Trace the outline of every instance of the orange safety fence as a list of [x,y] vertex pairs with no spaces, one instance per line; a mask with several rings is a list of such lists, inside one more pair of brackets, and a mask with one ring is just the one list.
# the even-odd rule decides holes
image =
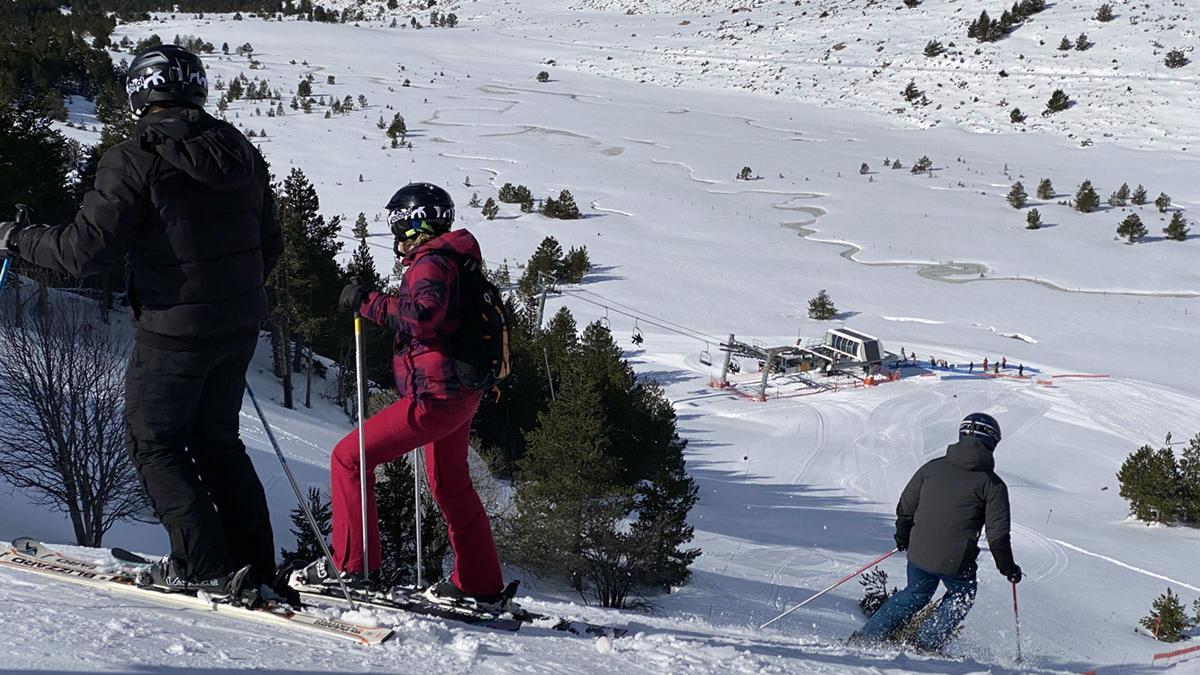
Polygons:
[[1192,653],[1200,652],[1200,645],[1174,651],[1155,654],[1152,660],[1152,664],[1161,659],[1170,659]]

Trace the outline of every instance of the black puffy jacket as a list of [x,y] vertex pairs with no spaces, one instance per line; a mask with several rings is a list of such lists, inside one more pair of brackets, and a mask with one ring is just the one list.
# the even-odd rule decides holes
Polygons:
[[170,108],[145,114],[138,122],[136,136],[107,150],[99,162],[93,190],[87,193],[74,223],[56,227],[30,227],[21,232],[16,246],[24,259],[43,267],[59,270],[81,278],[101,271],[124,255],[126,259],[126,285],[138,329],[138,339],[166,348],[186,349],[256,333],[267,312],[264,282],[284,250],[265,160],[235,127],[194,108]]
[[974,575],[979,548],[977,543],[985,524],[988,543],[999,570],[1006,575],[1015,567],[1010,540],[1010,513],[1007,486],[994,472],[993,453],[978,438],[966,437],[949,447],[945,456],[929,461],[916,472],[902,493],[897,508],[897,541],[908,541],[908,559],[923,570],[951,576],[964,577]]

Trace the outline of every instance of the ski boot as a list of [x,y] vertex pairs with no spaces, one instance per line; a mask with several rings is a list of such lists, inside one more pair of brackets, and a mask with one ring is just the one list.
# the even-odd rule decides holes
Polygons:
[[517,580],[513,582],[500,592],[495,594],[469,594],[463,591],[448,578],[432,585],[425,591],[424,596],[433,603],[445,605],[457,605],[488,612],[499,613],[511,611],[517,607],[512,601],[519,583]]
[[370,593],[379,590],[383,587],[381,574],[379,570],[371,571],[365,581],[361,574],[346,572],[339,572],[331,567],[326,559],[322,557],[290,573],[289,581],[291,587],[324,589],[325,588],[340,589],[343,582],[348,589]]
[[243,581],[249,570],[248,566],[229,574],[202,580],[191,579],[181,572],[178,563],[168,555],[137,571],[135,582],[140,587],[151,587],[170,593],[204,594],[215,601],[227,601],[240,593]]

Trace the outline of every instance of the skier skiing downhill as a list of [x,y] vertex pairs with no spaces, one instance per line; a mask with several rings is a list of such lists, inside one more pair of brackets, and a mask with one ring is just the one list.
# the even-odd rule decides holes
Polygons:
[[156,514],[168,533],[172,552],[142,573],[140,582],[178,591],[203,590],[215,596],[227,592],[235,571],[249,565],[248,582],[272,584],[275,574],[273,537],[263,488],[238,434],[246,371],[268,306],[263,284],[284,250],[266,165],[258,151],[231,125],[204,112],[208,81],[200,58],[178,46],[164,45],[140,53],[129,67],[126,87],[132,112],[138,119],[135,136],[109,149],[100,160],[94,184],[73,223],[54,227],[0,223],[0,255],[18,255],[33,264],[82,278],[102,271],[124,256],[127,292],[137,332],[125,379],[126,447]]
[[[366,493],[368,586],[379,587],[382,561],[374,487],[374,469],[424,445],[426,475],[431,492],[446,521],[455,561],[453,574],[428,589],[430,599],[448,603],[467,601],[480,606],[503,608],[508,604],[491,526],[470,478],[467,460],[469,428],[483,394],[472,383],[457,352],[464,340],[467,264],[478,268],[482,258],[477,240],[465,229],[450,231],[454,220],[454,204],[446,190],[428,183],[413,183],[400,188],[386,206],[398,256],[402,256],[405,269],[399,289],[394,295],[375,291],[353,282],[341,292],[340,307],[395,331],[394,372],[399,400],[365,421]],[[358,432],[351,432],[336,445],[331,458],[332,504],[332,547],[337,571],[347,584],[361,584],[364,565]],[[299,585],[324,585],[338,583],[323,557],[297,572],[292,578]]]
[[929,603],[940,581],[947,592],[931,615],[918,628],[912,646],[922,651],[939,652],[952,640],[955,630],[973,606],[977,585],[976,576],[979,536],[985,525],[989,547],[1000,573],[1015,585],[1023,578],[1020,567],[1014,562],[1010,539],[1010,516],[1007,486],[994,472],[994,452],[1001,439],[1000,425],[991,415],[974,412],[963,419],[959,429],[959,441],[949,446],[945,455],[921,466],[906,486],[898,502],[895,540],[898,550],[908,550],[907,587],[891,597],[849,641],[854,644],[879,644],[888,642],[893,634]]

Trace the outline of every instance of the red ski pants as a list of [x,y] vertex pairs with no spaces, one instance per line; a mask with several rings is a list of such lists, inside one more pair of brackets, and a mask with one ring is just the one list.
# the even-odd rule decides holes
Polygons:
[[[448,525],[449,538],[455,558],[455,568],[450,580],[468,594],[494,594],[503,590],[503,580],[489,520],[471,481],[467,459],[470,423],[480,402],[480,394],[473,393],[456,399],[424,399],[402,398],[365,421],[367,477],[367,540],[370,569],[378,569],[382,562],[375,494],[375,467],[396,459],[416,448],[425,446],[425,469],[431,492]],[[331,462],[332,502],[332,540],[335,561],[343,572],[362,573],[363,524],[359,463],[359,438],[357,429],[341,440],[334,449]]]

